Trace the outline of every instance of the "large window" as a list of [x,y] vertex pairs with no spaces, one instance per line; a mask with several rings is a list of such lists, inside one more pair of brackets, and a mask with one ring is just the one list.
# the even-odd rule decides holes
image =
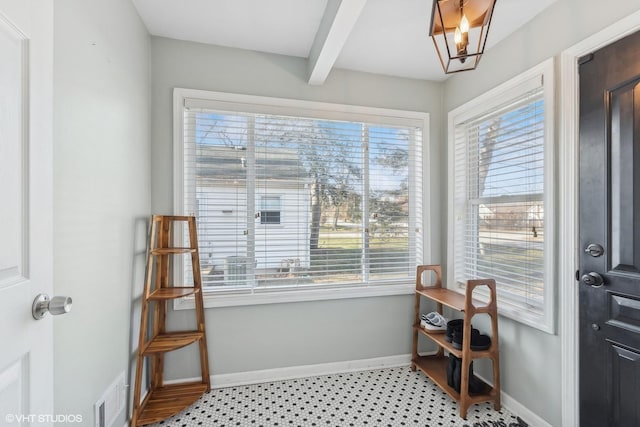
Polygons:
[[552,61],[544,64],[465,105],[450,113],[451,205],[453,210],[450,219],[450,286],[463,290],[466,279],[493,278],[497,284],[499,309],[504,314],[547,331],[553,331],[553,227],[552,223],[553,183],[553,109]]
[[[398,117],[372,113],[371,109],[340,114],[325,108],[314,109],[306,102],[299,108],[285,108],[269,98],[244,97],[236,102],[229,102],[231,95],[199,92],[197,97],[187,96],[192,92],[177,89],[177,115],[181,121],[181,132],[176,134],[176,156],[180,163],[176,175],[176,210],[185,214],[194,213],[197,217],[203,285],[215,295],[273,293],[289,291],[334,289],[334,297],[344,289],[401,286],[413,283],[416,265],[423,261],[422,178],[422,136],[425,123],[424,117]],[[185,263],[184,272],[191,271]]]

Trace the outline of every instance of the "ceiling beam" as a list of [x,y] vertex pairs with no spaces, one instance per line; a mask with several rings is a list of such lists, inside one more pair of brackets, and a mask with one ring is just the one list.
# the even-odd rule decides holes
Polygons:
[[309,54],[308,63],[308,70],[309,76],[308,83],[311,85],[322,85],[325,81],[340,53],[367,0],[329,0]]

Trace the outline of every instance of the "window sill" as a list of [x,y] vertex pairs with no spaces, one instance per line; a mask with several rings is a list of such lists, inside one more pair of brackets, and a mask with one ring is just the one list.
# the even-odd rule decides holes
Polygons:
[[[416,284],[408,283],[406,284],[388,284],[334,288],[300,289],[274,290],[256,290],[240,293],[204,292],[203,300],[205,308],[209,308],[256,305],[313,301],[372,297],[414,294]],[[195,309],[195,302],[193,297],[187,297],[175,301],[173,306],[175,310]]]
[[[542,315],[529,311],[525,308],[499,302],[500,298],[498,295],[497,307],[498,315],[507,318],[535,329],[539,330],[548,334],[555,335],[555,326],[550,314]],[[489,295],[480,291],[475,291],[472,298],[485,303],[489,302]],[[465,291],[464,286],[450,286],[447,288],[460,294],[465,295]]]

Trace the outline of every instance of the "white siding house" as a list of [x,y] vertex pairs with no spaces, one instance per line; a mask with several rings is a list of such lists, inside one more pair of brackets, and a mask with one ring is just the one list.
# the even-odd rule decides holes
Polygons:
[[[209,285],[240,284],[244,281],[246,272],[253,268],[258,276],[262,273],[268,275],[293,269],[308,269],[310,265],[309,219],[310,215],[310,191],[306,172],[296,151],[288,149],[272,148],[250,160],[244,148],[202,145],[197,148],[196,198],[195,202],[198,221],[201,260],[204,282]],[[256,163],[255,182],[247,179],[247,161]]]

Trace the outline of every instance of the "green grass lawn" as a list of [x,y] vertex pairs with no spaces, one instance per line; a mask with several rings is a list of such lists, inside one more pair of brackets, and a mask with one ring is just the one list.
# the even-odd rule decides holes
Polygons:
[[[338,234],[328,235],[320,233],[318,248],[329,249],[357,249],[363,246],[361,237],[345,236],[341,236]],[[384,238],[378,238],[374,236],[369,239],[369,248],[375,248],[406,249],[408,244],[406,237],[400,237],[396,238],[392,237]]]

